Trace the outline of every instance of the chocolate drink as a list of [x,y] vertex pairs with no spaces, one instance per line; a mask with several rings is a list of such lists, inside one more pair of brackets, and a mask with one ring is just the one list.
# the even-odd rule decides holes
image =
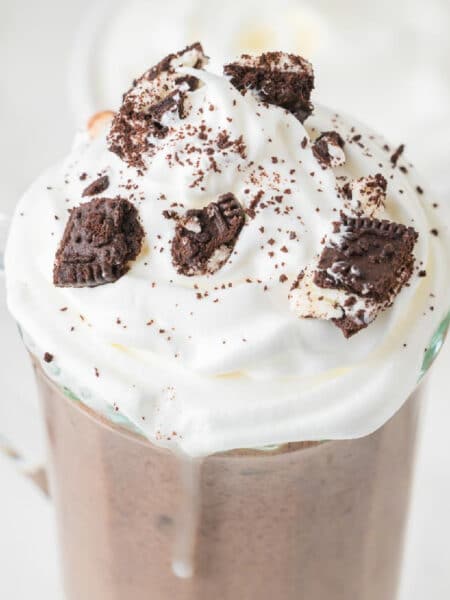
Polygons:
[[[37,366],[39,390],[44,409],[48,435],[52,495],[56,503],[68,600],[170,600],[299,600],[391,600],[395,599],[404,528],[407,516],[420,392],[416,392],[393,419],[372,435],[355,441],[334,441],[317,444],[287,444],[271,451],[243,450],[212,456],[196,464],[150,444],[145,439],[114,427],[87,409],[65,397]],[[176,575],[177,563],[193,573],[185,578]]]
[[48,431],[50,476],[58,517],[68,600],[394,600],[408,503],[419,401],[418,385],[441,345],[448,326],[450,246],[441,205],[425,191],[401,144],[397,149],[366,127],[313,102],[314,70],[305,58],[279,52],[240,56],[219,74],[211,72],[202,46],[197,43],[167,57],[133,81],[117,111],[99,113],[78,136],[68,159],[39,178],[17,206],[5,257],[8,303],[34,360]]

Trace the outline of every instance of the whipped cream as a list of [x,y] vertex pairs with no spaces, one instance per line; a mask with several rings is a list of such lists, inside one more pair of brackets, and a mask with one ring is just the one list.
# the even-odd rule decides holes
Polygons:
[[[304,124],[280,107],[262,104],[251,94],[241,95],[224,76],[179,66],[180,74],[196,76],[203,84],[189,94],[185,119],[167,122],[170,133],[156,142],[156,148],[142,170],[128,165],[108,149],[109,124],[93,140],[86,130],[79,133],[68,158],[42,175],[19,202],[10,233],[5,260],[9,308],[23,330],[31,350],[39,358],[50,378],[95,410],[110,416],[119,415],[150,440],[196,456],[232,449],[296,441],[352,438],[372,433],[400,408],[420,379],[425,352],[436,329],[448,313],[449,297],[447,277],[449,264],[448,223],[439,205],[420,188],[415,170],[402,154],[395,168],[390,160],[395,148],[388,148],[384,139],[350,119],[319,106]],[[404,287],[391,307],[352,339],[345,339],[332,322],[299,318],[288,296],[301,271],[315,262],[323,239],[345,203],[340,191],[346,183],[381,173],[388,183],[382,217],[416,228],[420,235],[414,251],[416,268],[408,286]],[[110,186],[101,196],[126,198],[137,207],[146,236],[142,252],[124,276],[115,283],[93,288],[58,288],[53,285],[53,263],[71,209],[90,199],[81,197],[86,186],[107,174]],[[226,263],[213,274],[188,277],[178,273],[172,262],[171,245],[176,225],[166,212],[203,208],[223,194],[233,193],[247,212],[247,220]],[[337,130],[344,141],[345,164],[341,156],[335,168],[324,168],[311,149],[320,133]],[[203,123],[211,140],[227,135],[232,144],[215,153],[212,163],[207,142],[195,133]],[[366,181],[355,186],[361,200],[365,198]],[[51,363],[44,360],[45,352],[53,356]]]

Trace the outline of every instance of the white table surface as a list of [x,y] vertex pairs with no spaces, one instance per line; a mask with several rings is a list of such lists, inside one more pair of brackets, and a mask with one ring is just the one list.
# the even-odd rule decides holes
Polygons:
[[[66,71],[74,30],[89,0],[66,1],[44,0],[35,3],[28,0],[0,0],[0,113],[1,117],[0,154],[0,211],[10,212],[17,197],[40,170],[65,153],[70,143],[73,125],[67,100]],[[448,432],[450,420],[449,383],[450,347],[446,347],[437,362],[430,380],[430,398],[427,407],[418,461],[402,585],[401,600],[448,600],[450,594],[450,437]],[[0,598],[7,600],[61,600],[63,596],[60,581],[52,505],[28,480],[19,476],[13,464],[0,455]],[[10,435],[21,423],[20,449],[29,454],[42,455],[42,443],[30,369],[13,323],[7,315],[3,297],[0,302],[0,428]]]

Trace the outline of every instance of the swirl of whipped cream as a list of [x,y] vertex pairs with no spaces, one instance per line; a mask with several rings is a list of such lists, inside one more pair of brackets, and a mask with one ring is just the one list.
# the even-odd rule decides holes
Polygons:
[[[99,412],[121,414],[152,442],[172,446],[194,457],[236,448],[297,441],[352,438],[372,433],[396,412],[415,387],[420,376],[425,349],[448,309],[449,237],[441,210],[419,186],[414,168],[401,156],[394,167],[391,160],[392,152],[382,138],[352,120],[321,107],[303,124],[283,108],[258,102],[254,94],[240,94],[224,76],[179,65],[180,75],[195,76],[203,84],[189,93],[183,120],[171,112],[166,119],[167,135],[154,140],[154,149],[143,170],[130,166],[108,149],[109,124],[93,140],[87,131],[79,134],[67,159],[41,176],[21,199],[11,229],[6,256],[8,300],[10,310],[22,328],[33,352],[42,358],[46,352],[54,356],[52,363],[41,362],[50,377]],[[302,271],[315,262],[324,237],[344,206],[342,186],[380,173],[388,182],[382,217],[415,228],[419,235],[415,250],[415,271],[408,285],[402,288],[392,307],[381,314],[370,326],[349,340],[328,320],[299,318],[289,299],[290,289]],[[90,199],[81,195],[88,184],[107,174],[110,187],[101,195],[126,198],[137,207],[146,236],[142,252],[118,282],[93,288],[56,288],[52,276],[54,259],[71,209]],[[188,276],[178,273],[172,262],[171,245],[177,223],[167,215],[202,208],[226,193],[233,193],[247,213],[246,222],[226,263],[213,274]],[[337,131],[345,142],[344,149],[335,149],[333,166],[324,167],[313,150],[313,142],[322,132]],[[355,187],[362,197],[366,180]]]

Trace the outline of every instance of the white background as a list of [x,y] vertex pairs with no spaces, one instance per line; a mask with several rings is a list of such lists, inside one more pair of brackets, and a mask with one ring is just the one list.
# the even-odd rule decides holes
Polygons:
[[[10,214],[17,198],[40,170],[68,151],[74,127],[74,120],[69,107],[67,85],[69,60],[75,32],[89,0],[0,0],[0,210]],[[450,441],[449,429],[450,417],[449,387],[450,347],[444,350],[436,365],[430,381],[430,396],[426,409],[408,537],[401,600],[448,600],[450,596]],[[0,600],[62,600],[62,592],[58,570],[55,531],[51,504],[28,480],[19,476],[15,465],[0,454]],[[4,298],[0,298],[0,430],[14,440],[26,455],[42,456],[42,444],[31,374],[15,328],[6,313]],[[13,435],[20,424],[20,437]]]

